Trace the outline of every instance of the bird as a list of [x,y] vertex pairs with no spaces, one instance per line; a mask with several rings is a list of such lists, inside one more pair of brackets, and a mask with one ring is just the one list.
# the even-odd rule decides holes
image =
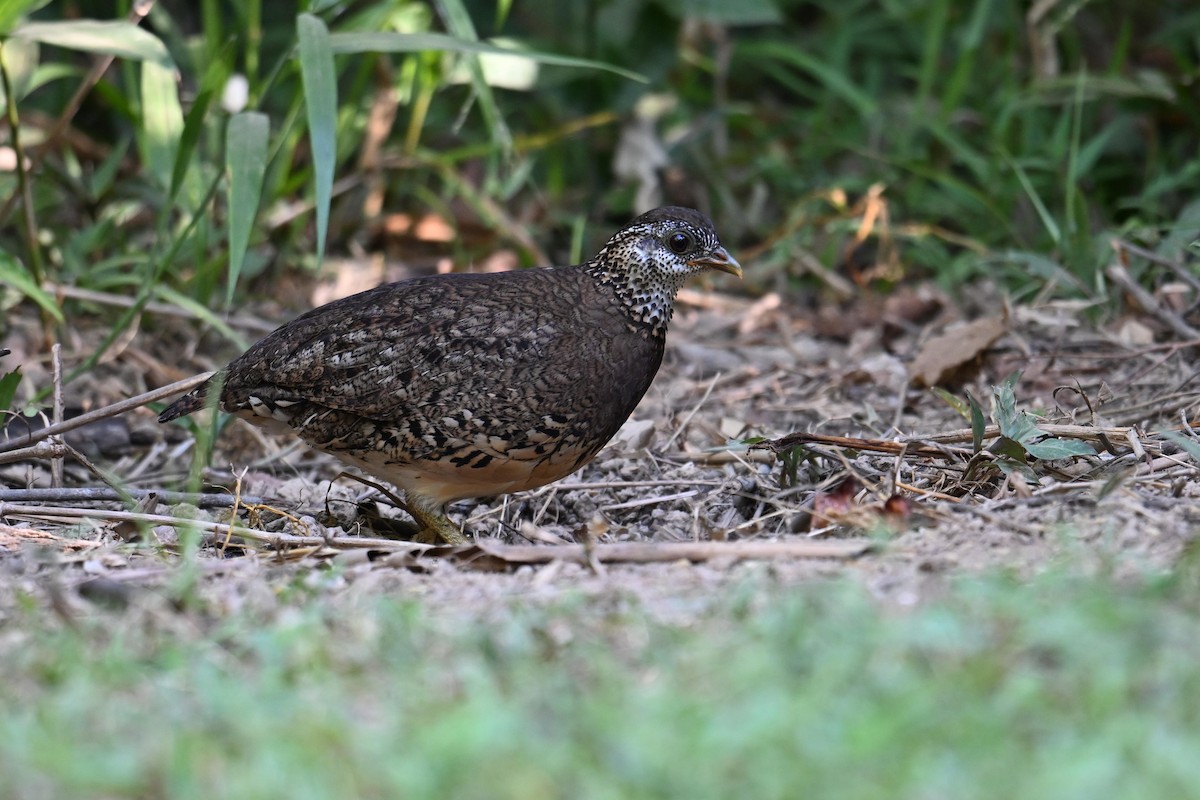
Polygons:
[[168,406],[157,419],[164,424],[212,405],[271,431],[296,434],[308,445],[404,491],[403,507],[419,526],[417,542],[459,545],[470,541],[445,513],[452,501],[535,489],[573,473],[591,461],[633,412],[660,368],[676,295],[688,277],[711,270],[742,277],[742,268],[719,241],[711,219],[695,209],[667,206],[644,213],[616,232],[593,258],[579,265],[481,273],[446,273],[389,283],[322,305],[277,328],[195,389]]

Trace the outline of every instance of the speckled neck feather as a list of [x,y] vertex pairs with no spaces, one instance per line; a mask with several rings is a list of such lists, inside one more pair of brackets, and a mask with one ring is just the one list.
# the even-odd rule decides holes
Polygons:
[[672,252],[666,247],[665,240],[672,232],[682,231],[691,236],[698,250],[707,250],[717,245],[717,238],[710,219],[695,210],[681,207],[664,207],[644,214],[616,233],[584,268],[600,285],[610,288],[631,319],[651,327],[653,336],[664,337],[673,313],[674,300],[685,281],[690,275],[703,271],[702,267],[690,267],[685,257]]

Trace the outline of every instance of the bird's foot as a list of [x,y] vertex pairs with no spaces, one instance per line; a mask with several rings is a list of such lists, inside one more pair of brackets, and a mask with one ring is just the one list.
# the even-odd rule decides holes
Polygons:
[[458,545],[468,544],[469,540],[465,535],[445,514],[442,506],[410,492],[407,497],[405,509],[422,528],[413,540],[419,543]]

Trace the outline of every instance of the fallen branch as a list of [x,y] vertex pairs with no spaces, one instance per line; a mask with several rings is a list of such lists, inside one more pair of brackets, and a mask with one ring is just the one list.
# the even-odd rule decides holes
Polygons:
[[[743,561],[747,560],[812,559],[853,559],[868,553],[876,547],[873,542],[861,540],[839,541],[819,541],[803,539],[760,542],[623,542],[588,546],[575,544],[552,546],[530,545],[509,545],[487,540],[478,540],[472,545],[438,549],[433,555],[447,555],[461,565],[483,569],[494,569],[498,566],[534,565],[562,561],[586,565],[594,561],[605,564],[620,563],[656,563],[686,561],[694,563],[715,560]],[[493,559],[490,564],[480,559]]]
[[[51,489],[46,488],[24,489],[0,489],[0,503],[51,503],[120,502],[127,499],[114,489],[86,487]],[[160,490],[131,488],[124,491],[127,496],[139,500],[153,495],[160,501],[171,505],[186,503],[202,508],[220,508],[231,507],[236,499],[234,495],[226,493],[191,493]],[[267,505],[269,501],[261,497],[243,495],[240,499],[241,504],[256,505]]]
[[27,447],[50,437],[59,435],[97,421],[113,417],[155,401],[168,399],[199,386],[210,377],[211,373],[191,377],[145,393],[109,405],[61,422],[0,442],[0,453],[5,453]]
[[1179,316],[1159,303],[1153,295],[1139,285],[1121,264],[1112,264],[1104,270],[1108,278],[1127,292],[1143,310],[1158,320],[1175,333],[1185,340],[1200,341],[1200,331],[1190,325]]
[[[957,452],[953,449],[924,444],[912,438],[900,441],[827,435],[803,432],[793,432],[777,439],[765,441],[752,446],[754,448],[767,449],[777,453],[801,444],[815,444],[896,455],[907,454],[939,458],[948,460],[959,457],[969,457],[971,453],[964,451]],[[934,437],[920,437],[925,440],[935,440]],[[968,430],[967,441],[971,441]]]
[[463,546],[437,546],[398,540],[350,536],[326,537],[263,532],[236,525],[162,515],[133,512],[45,506],[23,506],[0,503],[0,517],[46,520],[65,518],[141,522],[147,524],[194,528],[206,533],[214,540],[236,537],[261,543],[279,550],[306,547],[320,547],[335,550],[372,550],[395,553],[408,557],[441,557],[466,566],[482,569],[497,569],[499,565],[543,564],[558,560],[579,563],[644,563],[721,560],[768,560],[790,558],[849,559],[869,553],[876,546],[870,541],[816,541],[812,540],[757,542],[623,543],[584,545],[508,545],[485,539]]

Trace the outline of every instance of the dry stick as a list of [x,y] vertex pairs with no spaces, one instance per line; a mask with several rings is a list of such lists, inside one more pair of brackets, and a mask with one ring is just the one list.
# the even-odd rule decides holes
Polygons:
[[1107,267],[1105,271],[1106,275],[1128,293],[1142,309],[1157,319],[1181,337],[1190,340],[1200,340],[1200,330],[1192,327],[1180,317],[1164,307],[1147,291],[1138,284],[1121,264],[1115,263]]
[[[1133,429],[1129,427],[1109,427],[1105,428],[1088,426],[1046,423],[1037,425],[1038,430],[1048,435],[1061,437],[1102,441],[1104,439],[1125,439]],[[901,437],[900,443],[936,442],[948,444],[973,441],[973,432],[969,429],[958,429],[942,433]],[[995,438],[1001,435],[999,427],[994,425],[984,428],[983,439]],[[891,450],[880,450],[884,452],[895,452]]]
[[[826,435],[803,432],[794,432],[777,439],[768,441],[755,446],[777,452],[801,444],[816,444],[877,452],[895,455],[906,453],[944,459],[950,459],[958,455],[944,448],[921,444],[921,440],[936,441],[957,441],[938,437],[907,437],[901,441],[897,441]],[[963,441],[971,441],[970,430]]]
[[765,542],[712,542],[642,543],[634,542],[597,544],[589,548],[583,545],[540,546],[536,545],[505,545],[479,541],[473,546],[485,554],[499,558],[510,564],[540,564],[558,560],[589,564],[589,555],[599,563],[630,562],[637,563],[672,562],[681,560],[700,561],[715,559],[750,560],[767,560],[785,558],[817,558],[850,559],[866,554],[875,549],[874,543],[857,541],[822,541],[802,540]]
[[0,503],[0,517],[9,517],[21,519],[50,520],[58,518],[145,522],[149,524],[164,525],[175,527],[193,527],[214,535],[222,536],[231,535],[275,546],[323,546],[327,545],[351,549],[371,548],[422,551],[434,546],[389,539],[360,537],[331,538],[322,536],[306,536],[270,533],[228,524],[164,515],[102,509],[85,509],[61,506],[28,506],[4,503]]
[[722,373],[717,373],[709,384],[703,396],[689,412],[673,434],[663,446],[662,450],[667,450],[674,442],[695,416],[711,394],[718,380],[722,377]]
[[[84,488],[39,489],[0,489],[0,502],[17,503],[74,503],[97,502],[119,502],[123,499],[120,493],[113,489],[88,487]],[[202,508],[222,508],[231,506],[235,499],[233,495],[225,493],[216,494],[190,493],[141,489],[125,489],[126,494],[138,500],[154,495],[162,502],[169,504],[187,503]],[[242,505],[264,505],[268,502],[261,497],[241,495]]]
[[[52,346],[52,375],[53,397],[53,424],[61,424],[64,416],[64,407],[62,377],[61,344],[57,342]],[[63,487],[64,469],[64,462],[62,456],[55,456],[51,461],[51,486],[56,489]]]
[[694,486],[709,486],[718,487],[724,485],[725,480],[701,480],[689,479],[661,480],[657,479],[640,481],[633,480],[625,481],[604,481],[592,483],[579,482],[575,483],[558,483],[552,484],[553,488],[563,491],[578,490],[605,490],[621,488],[642,488],[685,485]]
[[30,433],[18,438],[0,442],[0,454],[8,453],[41,441],[52,436],[56,436],[100,420],[116,416],[149,403],[169,398],[194,388],[205,382],[214,373],[207,373],[178,381],[149,392],[129,398]]
[[589,548],[582,545],[539,546],[535,545],[506,545],[483,541],[471,545],[452,547],[437,546],[386,539],[355,537],[334,538],[266,533],[228,524],[186,519],[157,514],[44,506],[32,507],[0,503],[0,516],[26,519],[85,518],[138,521],[175,527],[192,526],[217,536],[230,535],[253,540],[279,548],[283,546],[390,550],[419,555],[433,550],[435,555],[463,556],[469,564],[473,551],[495,557],[512,564],[537,564],[560,560],[588,564],[593,558],[600,562],[669,562],[681,560],[698,561],[720,558],[739,560],[789,558],[854,558],[870,552],[876,546],[870,542],[819,542],[813,541],[673,543],[628,543],[598,544]]
[[31,446],[0,452],[0,464],[15,463],[22,461],[36,459],[51,459],[61,457],[66,454],[66,445],[60,441],[40,442]]
[[1122,250],[1155,264],[1165,267],[1175,274],[1181,280],[1200,293],[1200,279],[1182,264],[1175,260],[1167,258],[1122,239],[1114,239],[1111,245],[1119,256]]
[[602,506],[598,509],[602,512],[610,512],[666,502],[691,498],[701,493],[700,489],[695,489],[668,495],[661,495],[643,498]]

